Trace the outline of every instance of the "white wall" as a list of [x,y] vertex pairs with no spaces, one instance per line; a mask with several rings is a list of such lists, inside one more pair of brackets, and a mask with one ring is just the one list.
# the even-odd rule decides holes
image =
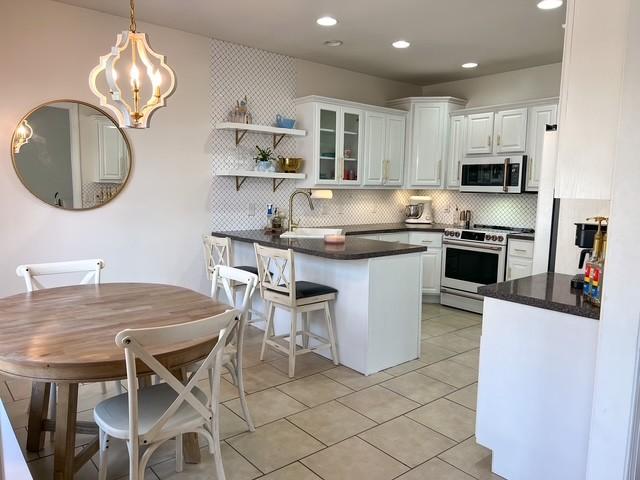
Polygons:
[[23,290],[24,286],[14,274],[18,263],[62,260],[76,258],[102,257],[106,262],[105,281],[142,281],[165,282],[205,290],[199,237],[208,224],[207,200],[209,187],[209,160],[205,147],[210,131],[208,98],[209,66],[209,44],[207,38],[161,27],[139,23],[139,29],[149,34],[153,48],[167,55],[169,64],[175,69],[178,85],[176,92],[168,101],[168,107],[156,112],[149,130],[127,131],[133,150],[133,171],[128,184],[118,198],[101,208],[84,212],[60,211],[39,201],[24,188],[13,171],[9,150],[10,139],[17,122],[27,111],[44,101],[64,98],[84,100],[93,104],[97,103],[88,86],[89,72],[114,43],[117,32],[128,28],[128,20],[45,0],[23,0],[19,2],[3,2],[0,18],[0,86],[0,147],[0,196],[0,215],[2,254],[0,258],[0,297]]
[[381,78],[326,65],[311,62],[300,59],[296,59],[297,86],[296,91],[296,96],[318,95],[377,105],[385,106],[387,100],[409,96],[420,96],[422,90],[421,86]]
[[448,95],[468,99],[468,107],[494,105],[541,98],[555,97],[560,94],[561,63],[557,63],[508,72],[424,86],[421,91],[423,96],[435,96]]

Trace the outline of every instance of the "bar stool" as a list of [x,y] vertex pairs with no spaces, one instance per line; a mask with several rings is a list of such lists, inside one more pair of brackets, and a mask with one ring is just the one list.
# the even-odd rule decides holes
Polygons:
[[[330,348],[334,365],[339,364],[335,338],[329,306],[329,302],[335,300],[338,291],[332,287],[306,281],[296,281],[293,250],[283,250],[261,246],[256,243],[255,248],[261,296],[267,304],[267,318],[260,359],[263,360],[267,344],[289,356],[289,377],[294,377],[296,356],[308,353],[325,348]],[[329,339],[310,332],[308,313],[323,310]],[[291,313],[290,330],[289,334],[275,335],[274,324],[275,308],[281,308]],[[302,330],[298,330],[297,321],[298,312],[302,314]],[[321,343],[313,347],[308,346],[310,337]],[[302,348],[297,348],[297,338],[299,334],[302,338]],[[279,340],[288,339],[288,345],[283,345]]]

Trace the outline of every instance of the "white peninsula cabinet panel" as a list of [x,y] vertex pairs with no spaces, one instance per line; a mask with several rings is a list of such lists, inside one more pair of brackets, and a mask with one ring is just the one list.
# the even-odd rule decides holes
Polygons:
[[606,2],[570,1],[567,8],[558,128],[558,156],[556,170],[555,196],[559,198],[590,199],[610,199],[612,178],[621,103],[623,71],[627,38],[627,21],[629,1],[625,0],[611,0]]
[[529,109],[528,131],[527,138],[528,145],[527,150],[527,168],[526,191],[537,191],[539,187],[542,155],[544,142],[544,135],[547,124],[552,125],[557,123],[557,105],[552,105],[534,106]]
[[488,154],[492,153],[493,147],[493,136],[494,112],[486,112],[468,115],[467,123],[466,150],[466,155],[483,154]]
[[498,154],[507,153],[515,153],[524,152],[526,148],[527,124],[527,108],[519,108],[517,109],[498,111],[495,116],[494,127],[494,153]]
[[428,187],[441,188],[444,184],[446,153],[449,128],[449,114],[463,107],[467,101],[452,97],[410,97],[391,101],[388,105],[410,111],[407,144],[407,152],[405,165],[406,177],[405,185],[409,187]]
[[405,127],[406,121],[405,116],[385,114],[378,112],[366,112],[365,119],[366,130],[365,137],[365,169],[364,185],[402,186],[403,181],[404,154],[405,142]]
[[447,161],[446,184],[447,188],[456,189],[460,186],[461,161],[464,157],[464,153],[466,136],[466,117],[463,115],[455,115],[451,117],[450,123],[449,142],[447,152]]

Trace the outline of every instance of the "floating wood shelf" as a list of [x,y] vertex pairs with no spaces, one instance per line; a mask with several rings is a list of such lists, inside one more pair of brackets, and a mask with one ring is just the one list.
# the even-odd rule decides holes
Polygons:
[[306,136],[306,131],[302,130],[274,127],[272,126],[227,122],[216,123],[215,128],[218,130],[231,130],[235,131],[235,142],[236,146],[241,142],[247,132],[267,134],[273,135],[273,148],[275,149],[285,136]]
[[280,185],[287,179],[297,180],[306,178],[306,174],[302,173],[267,172],[262,172],[251,170],[233,170],[230,169],[226,170],[218,170],[215,172],[215,176],[224,177],[235,177],[236,187],[237,192],[247,179],[248,178],[270,178],[273,182],[273,191],[275,192]]

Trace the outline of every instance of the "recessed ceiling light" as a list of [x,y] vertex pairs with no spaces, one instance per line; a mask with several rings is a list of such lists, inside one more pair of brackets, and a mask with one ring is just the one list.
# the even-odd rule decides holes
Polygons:
[[338,47],[342,45],[343,45],[343,41],[339,40],[329,40],[324,42],[324,45],[330,47]]
[[538,2],[537,6],[539,9],[548,10],[555,9],[561,7],[563,4],[563,0],[542,0]]
[[392,43],[393,48],[394,47],[400,49],[408,48],[410,46],[410,42],[403,40],[399,40]]
[[474,62],[468,62],[463,64],[462,63],[462,68],[469,69],[478,67],[478,64]]
[[334,18],[329,16],[325,16],[317,19],[316,22],[318,25],[325,26],[333,26],[337,24],[339,22]]

